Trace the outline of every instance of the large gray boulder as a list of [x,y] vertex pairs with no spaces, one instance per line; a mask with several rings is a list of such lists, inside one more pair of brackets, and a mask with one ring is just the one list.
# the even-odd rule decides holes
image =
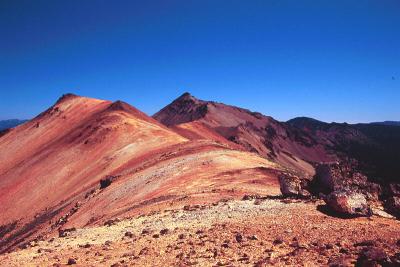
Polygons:
[[343,190],[335,191],[326,196],[324,200],[329,207],[335,211],[344,215],[357,216],[371,216],[371,210],[364,195],[360,193]]

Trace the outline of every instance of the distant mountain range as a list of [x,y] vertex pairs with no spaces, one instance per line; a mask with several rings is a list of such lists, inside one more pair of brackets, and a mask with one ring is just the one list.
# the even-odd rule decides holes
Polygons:
[[15,127],[21,124],[26,122],[28,120],[11,119],[7,120],[0,120],[0,131],[11,128]]
[[[0,120],[0,131],[11,128],[13,128],[28,121],[29,120],[12,119],[9,119],[5,120]],[[384,121],[380,122],[362,123],[359,124],[370,124],[377,125],[396,126],[400,126],[400,121]],[[286,122],[292,122],[299,121],[302,119],[306,119],[312,121],[322,123],[326,123],[318,120],[306,117],[297,117],[293,119],[292,119]]]
[[396,126],[400,126],[400,121],[385,121],[381,122],[374,122],[369,124],[372,124],[381,125]]

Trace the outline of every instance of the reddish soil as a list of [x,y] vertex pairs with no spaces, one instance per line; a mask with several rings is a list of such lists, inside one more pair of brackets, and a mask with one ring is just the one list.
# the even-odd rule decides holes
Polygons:
[[195,205],[183,207],[185,200],[173,201],[174,207],[164,208],[156,212],[149,212],[143,209],[140,215],[128,219],[109,221],[106,226],[88,227],[69,232],[67,237],[55,237],[42,241],[33,242],[25,249],[0,256],[0,261],[7,266],[64,266],[72,259],[80,266],[272,266],[324,266],[338,264],[342,266],[351,266],[356,263],[362,251],[371,247],[380,249],[389,257],[393,257],[399,248],[399,222],[379,217],[351,219],[346,220],[332,217],[317,211],[318,202],[285,202],[267,199],[234,200],[215,202],[210,205]]

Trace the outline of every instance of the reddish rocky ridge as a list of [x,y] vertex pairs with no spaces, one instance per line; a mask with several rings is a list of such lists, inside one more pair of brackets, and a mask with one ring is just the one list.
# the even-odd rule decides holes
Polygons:
[[[400,244],[400,226],[398,220],[384,211],[381,197],[386,194],[391,197],[384,200],[386,210],[396,215],[400,189],[395,183],[386,187],[374,182],[357,169],[358,161],[350,158],[347,163],[331,163],[349,156],[342,150],[336,153],[333,149],[338,143],[334,134],[315,134],[316,130],[277,121],[264,115],[224,104],[199,100],[186,93],[151,118],[128,104],[120,101],[112,102],[68,94],[62,97],[50,108],[32,120],[0,135],[0,228],[0,263],[12,266],[28,265],[38,266],[60,265],[99,266],[165,265],[234,266],[307,265],[398,264],[400,257],[395,251]],[[354,135],[352,131],[345,131],[353,140],[369,143],[369,136],[360,131],[360,135]]]

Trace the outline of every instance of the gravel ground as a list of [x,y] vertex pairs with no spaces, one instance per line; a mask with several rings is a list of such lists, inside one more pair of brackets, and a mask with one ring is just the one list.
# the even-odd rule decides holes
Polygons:
[[344,266],[354,265],[365,247],[376,247],[393,257],[400,248],[400,223],[396,220],[374,216],[370,218],[340,219],[318,211],[319,202],[286,201],[274,199],[251,199],[222,201],[208,205],[200,205],[186,206],[179,209],[156,212],[121,221],[109,221],[107,226],[82,228],[72,231],[65,237],[57,237],[44,241],[33,243],[28,248],[0,256],[0,262],[5,266],[58,266],[76,263],[79,266],[260,266],[296,266],[300,265],[311,266],[332,264],[339,262]]

